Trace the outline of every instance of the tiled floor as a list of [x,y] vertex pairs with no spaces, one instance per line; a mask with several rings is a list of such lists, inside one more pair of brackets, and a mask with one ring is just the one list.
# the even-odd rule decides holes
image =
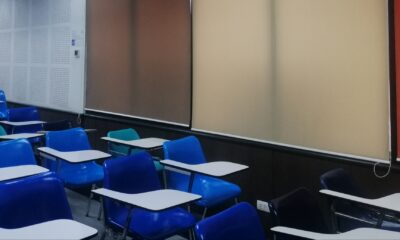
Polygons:
[[[89,217],[84,216],[87,208],[88,198],[76,192],[66,189],[66,191],[71,208],[74,219],[80,222],[95,228],[99,231],[98,239],[103,231],[103,222],[98,220],[97,219],[99,208],[99,201],[92,201]],[[167,239],[169,240],[185,240],[185,238],[178,236],[173,237]],[[106,240],[112,240],[115,239],[111,236],[107,236]]]

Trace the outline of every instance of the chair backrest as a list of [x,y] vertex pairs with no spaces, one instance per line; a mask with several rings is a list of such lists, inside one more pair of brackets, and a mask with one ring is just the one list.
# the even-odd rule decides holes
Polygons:
[[361,188],[357,185],[355,181],[344,169],[338,168],[339,169],[334,169],[327,172],[321,175],[320,180],[321,189],[322,188],[353,195],[364,197],[365,195]]
[[195,231],[196,239],[203,240],[218,240],[222,239],[237,240],[265,240],[265,234],[258,215],[254,207],[248,203],[242,202],[231,207],[223,211],[205,219],[197,223],[195,227]]
[[186,163],[191,164],[196,164],[205,163],[206,161],[202,148],[198,139],[194,136],[190,136],[171,141],[168,141],[163,144],[164,154],[164,158]]
[[310,191],[304,188],[299,188],[289,193],[277,198],[270,201],[269,205],[274,222],[274,225],[279,225],[311,231],[319,232],[324,233],[328,233],[329,229],[327,225],[324,221],[324,218],[318,203],[314,196],[310,192]]
[[[113,131],[109,131],[107,134],[108,137],[115,138],[121,140],[129,141],[130,140],[135,140],[140,139],[139,135],[135,130],[131,128],[126,128],[128,129],[124,129]],[[118,144],[109,143],[109,151],[114,154],[114,153],[118,155],[128,155],[130,150],[130,147]]]
[[[17,108],[13,108],[8,110],[9,114],[8,119],[9,117],[9,121],[19,122],[22,121],[36,121],[40,120],[39,112],[37,108],[35,107],[21,107]],[[41,124],[34,124],[32,125],[20,126],[14,127],[14,129],[13,133],[34,133],[43,129],[43,125]]]
[[5,167],[23,165],[37,165],[34,155],[31,144],[25,139],[18,139],[16,140],[7,141],[3,142],[0,142],[0,167]]
[[8,118],[8,109],[7,105],[6,98],[5,94],[3,90],[0,90],[0,120],[7,120]]
[[[46,134],[46,146],[55,149],[59,151],[71,151],[86,150],[90,150],[91,148],[86,132],[81,128],[74,128],[70,129],[57,131],[51,131]],[[55,161],[51,160],[46,160],[46,164],[49,169],[56,172],[56,165]],[[67,165],[71,165],[65,161],[61,161],[60,167]]]
[[9,109],[9,121],[16,121],[14,122],[23,121],[35,121],[40,120],[40,117],[38,109],[35,107],[18,107],[20,108],[15,108]]
[[[198,139],[194,136],[189,136],[183,138],[171,141],[168,141],[163,144],[164,155],[164,159],[169,159],[185,163],[192,164],[196,164],[205,163],[206,161],[202,148]],[[179,190],[186,191],[188,190],[189,176],[179,173],[170,171],[166,171],[166,175],[168,183],[168,187]]]
[[[104,188],[126,193],[139,193],[157,190],[161,189],[161,185],[154,165],[150,154],[144,151],[142,151],[135,154],[127,156],[124,156],[104,161]],[[115,203],[115,202],[106,198],[105,197],[104,202],[105,217],[106,221],[112,221],[112,219],[118,217],[118,212],[126,211],[125,207]]]
[[72,219],[71,211],[67,201],[66,196],[62,182],[57,178],[54,173],[47,173],[45,174],[37,175],[8,182],[0,183],[0,228],[19,228],[47,221],[59,219]]
[[51,131],[46,134],[46,146],[53,148],[59,151],[70,151],[87,150],[91,149],[91,148],[86,132],[81,128],[74,128],[70,129],[57,131]]
[[48,131],[55,131],[64,130],[72,128],[72,122],[69,120],[60,120],[62,121],[48,122],[43,125],[43,130]]

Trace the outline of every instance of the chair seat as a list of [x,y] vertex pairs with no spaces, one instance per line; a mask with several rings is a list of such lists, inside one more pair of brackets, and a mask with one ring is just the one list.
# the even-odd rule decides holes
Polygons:
[[[177,207],[158,212],[154,212],[136,208],[132,212],[132,219],[131,223],[129,227],[130,232],[134,234],[138,234],[145,239],[155,240],[158,239],[164,239],[176,234],[178,230],[178,232],[187,230],[194,226],[195,222],[195,218],[189,213],[183,209]],[[112,220],[110,222],[121,228],[125,225],[127,214],[126,208],[120,208],[119,211],[114,212],[112,216]]]
[[58,173],[58,176],[63,180],[65,185],[69,187],[79,187],[88,186],[102,181],[104,177],[103,167],[93,162],[87,162],[89,163],[77,164],[73,164],[63,163],[62,167]]
[[241,191],[240,187],[232,183],[219,179],[211,177],[206,176],[196,175],[193,185],[193,189],[192,192],[201,195],[202,199],[196,202],[197,205],[204,207],[210,207],[224,202],[230,199],[232,199],[240,195]]

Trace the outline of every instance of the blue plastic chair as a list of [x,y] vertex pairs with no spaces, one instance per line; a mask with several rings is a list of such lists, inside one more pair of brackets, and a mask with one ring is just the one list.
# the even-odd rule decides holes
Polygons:
[[5,94],[3,90],[0,90],[0,120],[8,120],[8,109],[7,105],[6,98]]
[[195,227],[195,235],[197,240],[220,240],[224,239],[235,240],[266,240],[265,234],[258,215],[254,207],[248,203],[242,202],[213,216],[207,218],[197,223]]
[[[337,217],[336,227],[341,231],[346,231],[362,227],[376,227],[379,217],[378,213],[366,208],[347,201],[335,201],[335,211],[334,213]],[[320,176],[320,180],[321,188],[361,197],[367,197],[367,195],[355,181],[344,169],[338,168],[329,171]],[[395,231],[400,231],[400,224],[394,222],[383,220],[381,228],[383,229]]]
[[[161,189],[161,185],[151,157],[147,152],[143,151],[132,155],[124,156],[105,161],[104,166],[105,175],[104,182],[104,188],[110,189],[116,191],[130,194],[147,192]],[[131,222],[128,228],[129,235],[134,237],[137,236],[141,239],[164,239],[177,233],[191,229],[195,223],[194,217],[187,211],[178,207],[167,209],[167,210],[155,212],[137,208],[133,208]],[[128,214],[128,208],[112,200],[105,198],[103,201],[104,207],[106,230],[110,229],[121,232],[124,228]],[[158,200],[163,201],[163,199]]]
[[[139,135],[135,130],[131,128],[127,128],[127,129],[116,130],[114,131],[110,131],[107,133],[107,137],[115,138],[116,139],[128,141],[141,139]],[[134,154],[143,150],[137,149],[133,149],[127,146],[110,142],[109,142],[108,146],[108,150],[110,154],[111,154],[115,157],[120,156],[126,156],[132,154]],[[156,160],[153,161],[157,171],[161,171],[164,167]]]
[[[302,187],[294,190],[284,195],[270,201],[269,200],[269,205],[274,226],[278,225],[316,232],[323,233],[331,233],[327,224],[325,223],[323,215],[317,200],[308,189]],[[277,240],[289,240],[300,239],[302,238],[276,233]]]
[[43,174],[0,183],[0,228],[19,228],[52,220],[61,219],[72,219],[71,211],[67,201],[66,195],[61,181],[52,172]]
[[[9,114],[9,121],[15,122],[28,121],[36,121],[40,120],[39,110],[35,107],[20,107],[18,108],[12,108],[8,110]],[[35,124],[31,125],[14,127],[12,132],[8,131],[11,133],[35,133],[42,130],[43,128],[43,124]]]
[[24,165],[37,165],[36,160],[30,143],[25,139],[18,139],[16,140],[12,140],[8,141],[0,142],[0,167],[6,167]]
[[[201,195],[203,198],[195,203],[204,208],[203,218],[206,216],[207,208],[212,207],[227,201],[234,199],[237,203],[237,197],[240,195],[241,191],[240,187],[229,182],[216,178],[196,174],[194,178],[192,189],[193,193]],[[189,136],[181,139],[166,142],[163,146],[164,150],[164,158],[182,162],[189,164],[198,164],[205,163],[206,161],[202,148],[197,138],[193,136]],[[189,176],[177,172],[167,171],[166,173],[168,185],[171,188],[183,191],[188,191],[189,183]]]
[[[91,186],[93,190],[96,186],[96,184],[102,182],[104,177],[103,168],[94,161],[76,164],[72,164],[64,161],[61,161],[57,170],[57,163],[52,160],[46,160],[46,165],[48,169],[57,173],[57,174],[67,187],[75,188]],[[67,151],[90,150],[91,148],[86,132],[81,128],[73,128],[68,130],[56,131],[51,131],[46,134],[46,146],[61,151]],[[93,198],[93,194],[91,192],[86,215],[88,215],[90,209],[91,199]]]

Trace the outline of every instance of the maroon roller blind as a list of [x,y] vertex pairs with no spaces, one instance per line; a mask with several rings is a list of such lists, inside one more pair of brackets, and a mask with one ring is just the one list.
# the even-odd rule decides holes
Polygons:
[[87,0],[87,40],[88,44],[87,65],[86,108],[90,109],[184,124],[188,124],[190,120],[191,78],[191,25],[190,0]]

